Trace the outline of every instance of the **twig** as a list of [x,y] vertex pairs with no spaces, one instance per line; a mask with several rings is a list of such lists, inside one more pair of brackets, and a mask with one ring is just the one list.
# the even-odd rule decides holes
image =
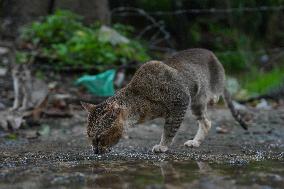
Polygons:
[[160,24],[164,23],[162,22],[164,21],[158,21],[158,22],[147,26],[138,34],[137,39],[138,39],[142,38],[145,33],[156,27],[160,27]]
[[172,45],[169,40],[171,36],[170,37],[170,33],[166,31],[163,25],[160,24],[164,22],[158,21],[156,21],[154,17],[150,16],[147,12],[142,9],[130,7],[120,7],[113,9],[111,12],[111,16],[113,16],[115,14],[122,12],[126,13],[133,12],[137,13],[137,15],[140,15],[144,17],[149,21],[152,23],[148,26],[146,26],[144,30],[141,31],[144,33],[140,33],[138,36],[139,38],[142,37],[145,33],[153,28],[155,28],[157,27],[164,36],[163,35],[163,40],[159,40],[154,43],[156,44],[164,40],[167,42],[170,47],[172,47]]

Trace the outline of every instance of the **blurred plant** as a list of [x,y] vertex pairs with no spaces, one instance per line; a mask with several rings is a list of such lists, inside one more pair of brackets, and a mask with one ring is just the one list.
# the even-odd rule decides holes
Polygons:
[[[254,0],[230,0],[225,2],[214,0],[193,0],[189,1],[185,0],[178,0],[174,1],[166,0],[158,0],[154,1],[148,0],[141,0],[137,1],[127,1],[128,6],[138,7],[150,13],[154,18],[163,20],[167,29],[171,34],[173,43],[177,49],[195,48],[200,47],[209,49],[216,53],[221,63],[225,66],[226,73],[240,79],[243,87],[248,88],[250,93],[256,92],[259,93],[269,90],[269,82],[272,86],[282,81],[281,74],[275,69],[282,66],[284,62],[278,59],[271,66],[276,68],[269,73],[267,69],[262,72],[256,71],[261,69],[260,58],[269,55],[269,61],[273,60],[274,55],[270,55],[273,50],[284,46],[284,34],[283,30],[284,26],[284,13],[282,9],[266,11],[264,7],[277,7],[279,8],[283,6],[284,0],[268,0],[264,1]],[[204,13],[180,11],[181,10],[189,10],[192,9],[228,9],[228,12]],[[128,23],[132,22],[134,26],[140,27],[143,20],[137,21],[138,17],[132,18],[130,13],[129,17],[124,17]],[[121,6],[125,6],[125,2],[117,1],[112,1],[116,7]],[[264,11],[245,11],[245,7],[263,9]],[[238,8],[244,11],[233,11]],[[160,13],[155,15],[154,13]]]
[[[253,39],[244,33],[240,33],[240,31],[236,29],[223,27],[217,23],[208,23],[208,21],[200,19],[200,21],[193,24],[189,31],[192,43],[192,45],[197,46],[203,46],[210,49],[214,50],[214,51],[227,71],[230,73],[237,73],[243,71],[248,71],[254,66],[253,64],[259,55],[251,50],[259,46],[259,42],[255,42]],[[254,41],[254,43],[251,42]]]
[[[81,17],[68,11],[57,11],[54,15],[50,15],[40,22],[36,22],[24,28],[22,32],[21,39],[25,42],[30,44],[40,52],[40,55],[52,62],[56,62],[55,67],[59,68],[66,65],[74,67],[86,67],[95,66],[100,71],[105,69],[110,66],[124,64],[133,61],[138,61],[143,62],[149,59],[145,48],[140,41],[135,40],[130,37],[133,30],[132,27],[119,24],[115,24],[114,29],[106,27],[106,32],[102,30],[103,26],[97,23],[89,27],[83,25]],[[126,42],[118,41],[122,38],[124,38]],[[119,42],[113,43],[113,38],[114,39]]]
[[15,57],[16,55],[16,63],[20,63],[20,64],[28,62],[29,56],[29,54],[25,52],[17,51]]
[[268,72],[262,72],[258,70],[254,70],[248,75],[244,75],[242,79],[241,78],[242,86],[243,88],[248,90],[249,92],[253,94],[255,93],[259,94],[263,94],[279,86],[283,83],[284,79],[284,67],[279,67],[281,68],[275,68],[272,70]]
[[77,30],[86,29],[81,23],[82,19],[81,17],[68,11],[55,11],[57,12],[53,15],[48,16],[45,18],[40,22],[35,22],[30,25],[23,28],[21,34],[21,39],[25,41],[30,42],[34,45],[39,45],[45,47],[49,47],[53,44],[64,43],[68,41],[73,35]]
[[131,26],[118,23],[117,23],[112,26],[113,28],[114,29],[123,35],[129,37],[131,37],[131,35],[134,31],[135,30],[134,27]]

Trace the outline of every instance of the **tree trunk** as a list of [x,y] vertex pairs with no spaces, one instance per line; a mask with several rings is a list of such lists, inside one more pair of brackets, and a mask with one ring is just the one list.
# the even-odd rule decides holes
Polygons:
[[18,36],[19,30],[20,27],[26,24],[39,19],[41,16],[45,16],[53,13],[57,9],[63,9],[70,10],[84,17],[86,23],[94,23],[95,21],[99,21],[103,24],[109,25],[110,21],[110,12],[108,4],[108,0],[90,0],[86,1],[74,0],[0,0],[0,32],[1,38],[14,38]]
[[48,0],[2,0],[0,6],[1,6],[0,11],[1,9],[1,33],[6,37],[14,37],[18,35],[19,28],[24,25],[34,20],[40,18],[38,17],[47,15],[48,7]]
[[54,12],[55,4],[55,0],[49,0],[48,13],[49,14],[53,14]]
[[108,2],[108,0],[90,0],[86,1],[72,0],[56,0],[55,3],[55,8],[58,9],[65,9],[70,10],[74,12],[83,16],[86,23],[93,23],[96,21],[98,21],[102,23],[108,25],[110,22],[110,12]]

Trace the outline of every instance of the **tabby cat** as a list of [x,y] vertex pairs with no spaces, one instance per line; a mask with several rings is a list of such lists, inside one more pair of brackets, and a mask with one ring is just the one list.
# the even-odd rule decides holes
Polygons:
[[161,117],[165,119],[165,123],[160,143],[152,148],[152,152],[166,152],[171,143],[183,120],[187,109],[190,108],[198,122],[199,128],[193,140],[186,141],[184,145],[190,147],[199,147],[211,128],[211,123],[208,118],[207,113],[207,104],[212,102],[216,103],[221,95],[223,96],[233,116],[240,124],[244,129],[248,129],[246,124],[234,107],[229,93],[225,87],[225,75],[223,67],[216,57],[211,51],[204,49],[190,49],[179,52],[163,61],[150,61],[142,65],[137,71],[128,85],[117,92],[114,96],[109,98],[101,104],[97,105],[82,102],[82,106],[88,111],[88,117],[87,134],[95,153],[101,153],[108,152],[110,147],[116,144],[122,136],[124,128],[150,120]]

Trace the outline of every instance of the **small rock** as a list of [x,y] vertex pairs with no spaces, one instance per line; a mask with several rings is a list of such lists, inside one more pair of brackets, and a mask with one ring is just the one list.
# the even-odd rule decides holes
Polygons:
[[0,110],[4,110],[6,107],[3,103],[0,102]]
[[25,133],[25,137],[28,139],[35,139],[39,137],[39,135],[37,131],[33,130],[29,131],[26,131]]
[[226,87],[230,93],[234,95],[235,94],[237,93],[240,88],[240,87],[239,83],[237,79],[232,77],[228,77],[226,81]]
[[251,112],[246,112],[248,111],[244,112],[240,112],[240,114],[245,122],[247,123],[251,122],[254,118],[255,117],[253,113]]
[[85,180],[85,175],[83,173],[75,172],[70,175],[66,175],[56,176],[51,180],[51,184],[56,185],[66,185],[74,183],[83,183]]
[[50,129],[49,125],[44,125],[46,124],[42,125],[41,129],[37,132],[39,135],[47,137],[50,133]]
[[55,89],[58,85],[58,83],[56,82],[50,82],[48,85],[48,89],[51,90]]
[[221,127],[216,127],[216,132],[220,134],[225,134],[229,132],[229,130],[225,128]]
[[257,110],[258,109],[270,110],[271,108],[271,107],[265,99],[261,99],[260,101],[256,106]]
[[7,69],[5,68],[0,68],[0,77],[2,77],[6,75],[7,71]]
[[265,54],[261,56],[259,60],[260,60],[261,64],[263,64],[263,65],[267,63],[268,63],[268,62],[270,59],[269,55]]
[[283,179],[280,175],[271,173],[260,173],[257,175],[261,181],[265,182],[269,181],[276,182],[282,182],[283,180]]
[[4,47],[0,47],[0,55],[3,55],[8,54],[9,50],[8,48]]
[[21,115],[19,116],[15,115],[17,116],[13,115],[8,115],[7,118],[7,120],[11,126],[13,130],[17,130],[21,127],[24,122],[23,116]]

